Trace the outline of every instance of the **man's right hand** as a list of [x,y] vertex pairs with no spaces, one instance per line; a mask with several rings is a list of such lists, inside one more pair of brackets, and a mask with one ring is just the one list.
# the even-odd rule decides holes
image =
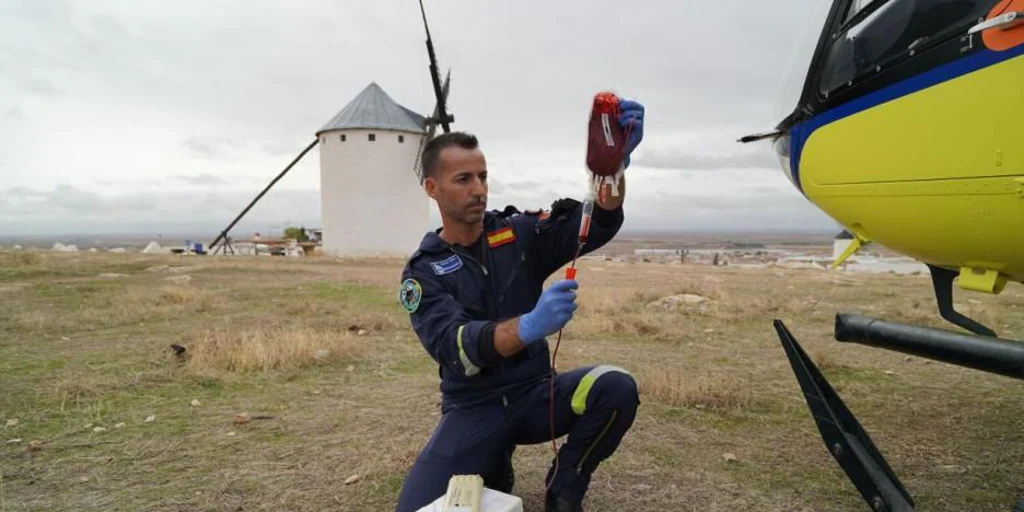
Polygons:
[[563,280],[555,283],[543,292],[534,309],[530,312],[519,317],[518,326],[518,336],[527,345],[535,342],[562,329],[572,318],[577,306],[575,301],[578,284],[575,280]]

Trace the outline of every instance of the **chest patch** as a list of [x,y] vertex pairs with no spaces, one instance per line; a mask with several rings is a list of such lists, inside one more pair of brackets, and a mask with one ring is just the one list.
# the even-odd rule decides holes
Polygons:
[[488,233],[487,236],[488,243],[490,248],[494,248],[514,242],[516,238],[512,227],[506,227],[496,231]]
[[450,257],[441,261],[431,263],[431,267],[436,275],[445,275],[454,272],[463,266],[463,263],[461,259],[458,255],[453,255]]

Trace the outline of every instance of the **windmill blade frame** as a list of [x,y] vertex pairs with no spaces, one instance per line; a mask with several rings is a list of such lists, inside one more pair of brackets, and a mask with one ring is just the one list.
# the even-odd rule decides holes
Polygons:
[[[424,182],[424,176],[422,166],[421,156],[427,142],[433,138],[436,133],[438,122],[438,118],[442,109],[442,103],[446,103],[449,94],[451,73],[449,68],[444,83],[441,89],[441,102],[436,103],[432,115],[424,120],[425,134],[421,139],[416,155],[413,168],[415,173],[421,184]],[[450,132],[446,128],[445,133]]]

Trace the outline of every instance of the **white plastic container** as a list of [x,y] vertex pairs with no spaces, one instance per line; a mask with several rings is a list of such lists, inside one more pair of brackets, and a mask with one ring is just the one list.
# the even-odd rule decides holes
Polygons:
[[[523,503],[521,498],[484,487],[481,499],[481,512],[523,512]],[[443,507],[445,495],[442,495],[432,503],[420,509],[418,512],[443,512]]]

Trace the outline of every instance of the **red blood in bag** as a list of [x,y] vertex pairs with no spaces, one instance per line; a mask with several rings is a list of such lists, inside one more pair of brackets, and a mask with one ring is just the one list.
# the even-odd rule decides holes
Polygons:
[[620,170],[625,154],[626,141],[624,132],[619,124],[618,119],[620,113],[619,100],[615,94],[608,92],[602,92],[595,95],[589,125],[588,145],[586,163],[591,172],[598,176],[605,177],[614,175]]
[[575,279],[576,275],[576,269],[574,268],[567,268],[566,271],[566,278],[567,280],[571,280]]

